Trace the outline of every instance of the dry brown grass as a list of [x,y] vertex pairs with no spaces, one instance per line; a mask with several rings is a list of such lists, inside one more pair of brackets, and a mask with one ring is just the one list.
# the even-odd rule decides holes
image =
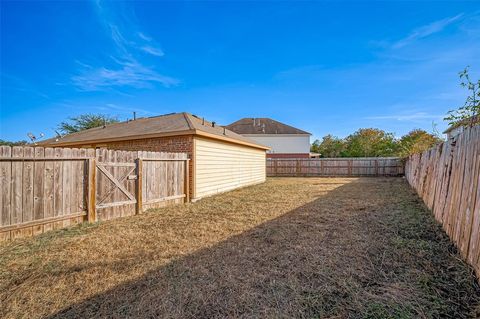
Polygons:
[[206,199],[193,204],[163,208],[141,215],[44,234],[36,238],[15,241],[0,245],[0,318],[150,317],[194,318],[199,317],[300,317],[341,318],[399,318],[472,317],[480,299],[480,290],[471,270],[461,259],[449,240],[401,178],[365,178],[361,179],[333,178],[275,178],[265,183]]

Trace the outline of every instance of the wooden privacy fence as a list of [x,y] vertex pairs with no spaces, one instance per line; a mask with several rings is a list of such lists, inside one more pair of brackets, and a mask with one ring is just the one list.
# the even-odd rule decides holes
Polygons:
[[405,175],[409,183],[416,191],[434,215],[437,221],[441,223],[446,232],[457,246],[463,256],[475,269],[478,277],[480,274],[480,125],[467,129],[459,135],[423,153],[410,156],[406,162]]
[[147,209],[185,201],[189,202],[189,175],[187,154],[181,153],[168,153],[137,151],[120,151],[101,149],[81,149],[30,147],[16,147],[0,146],[0,187],[1,191],[0,202],[0,240],[28,236],[86,221],[91,222],[106,220],[140,213]]
[[275,159],[267,159],[267,176],[394,176],[403,175],[404,171],[404,165],[401,159],[396,157],[371,157],[367,158],[337,158],[293,159],[285,159],[281,158]]

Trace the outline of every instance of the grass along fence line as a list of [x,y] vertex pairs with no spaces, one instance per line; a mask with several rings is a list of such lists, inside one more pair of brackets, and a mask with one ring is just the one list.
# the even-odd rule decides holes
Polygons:
[[403,178],[273,178],[262,184],[203,199],[198,202],[155,209],[143,214],[92,224],[86,224],[0,244],[0,318],[148,318],[157,317],[180,318],[252,318],[265,317],[330,318],[477,318],[479,314],[480,290],[472,269],[463,261],[450,240]]

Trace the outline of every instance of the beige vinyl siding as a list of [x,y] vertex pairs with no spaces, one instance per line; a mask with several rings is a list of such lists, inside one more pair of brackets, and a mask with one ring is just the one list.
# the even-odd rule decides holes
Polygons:
[[207,196],[245,186],[260,183],[265,181],[266,171],[266,156],[265,150],[205,138],[195,137],[195,196],[196,199]]

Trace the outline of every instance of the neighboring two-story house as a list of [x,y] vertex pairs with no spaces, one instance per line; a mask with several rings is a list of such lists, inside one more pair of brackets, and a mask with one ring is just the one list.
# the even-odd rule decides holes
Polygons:
[[291,126],[284,124],[269,118],[244,118],[224,127],[234,132],[249,138],[263,145],[269,146],[271,150],[267,151],[267,158],[310,158],[310,138],[311,134],[307,132]]

